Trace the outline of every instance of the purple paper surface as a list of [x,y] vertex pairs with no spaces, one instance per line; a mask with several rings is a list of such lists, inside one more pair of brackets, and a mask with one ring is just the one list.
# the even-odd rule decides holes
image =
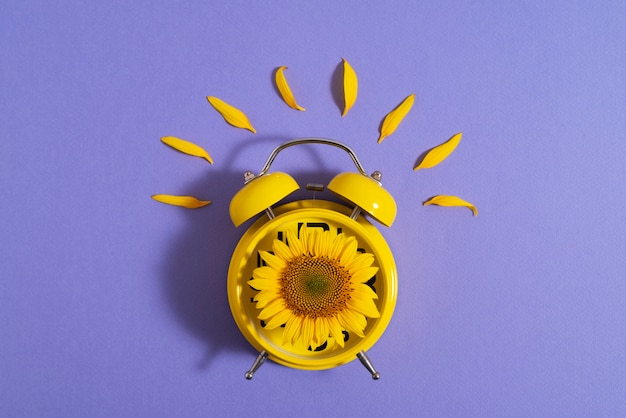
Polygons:
[[[5,2],[0,7],[0,340],[0,415],[5,416],[494,416],[626,416],[626,140],[626,6],[623,1],[483,2],[291,2],[199,1],[176,4],[161,2]],[[392,228],[379,227],[396,257],[399,279],[397,307],[389,328],[368,354],[383,377],[374,382],[358,361],[330,370],[305,372],[268,361],[249,382],[242,376],[257,355],[233,322],[225,292],[229,257],[248,224],[235,229],[228,216],[229,199],[241,188],[243,171],[259,171],[272,149],[286,140],[306,136],[334,137],[354,149],[367,171],[382,170],[384,187],[395,197],[399,214]],[[272,168],[292,174],[300,183],[329,181],[335,173],[355,170],[343,152],[305,145],[285,151]],[[412,171],[419,155],[462,130],[464,138],[451,156],[434,169]],[[340,65],[344,56],[360,77],[356,106],[341,118]],[[378,129],[385,114],[414,92],[415,106],[394,134],[377,145]],[[205,99],[211,94],[244,110],[258,134],[229,126]],[[216,164],[175,152],[158,140],[167,134],[187,139],[207,148]],[[149,198],[156,193],[191,195],[214,202],[203,209],[188,210],[158,203]],[[477,205],[479,217],[464,208],[423,207],[422,202],[436,194],[457,195]],[[281,64],[303,113],[287,107],[276,91],[272,75]]]

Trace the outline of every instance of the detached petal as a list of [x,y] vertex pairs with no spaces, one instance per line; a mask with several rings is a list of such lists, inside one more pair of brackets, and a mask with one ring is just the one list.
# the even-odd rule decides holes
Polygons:
[[348,62],[342,57],[344,72],[343,82],[344,86],[344,109],[342,115],[343,118],[353,106],[356,100],[358,91],[358,80],[356,74],[354,70]]
[[189,155],[195,156],[203,158],[211,164],[213,164],[213,160],[206,150],[199,146],[191,142],[172,136],[161,137],[161,141],[172,148]]
[[413,169],[414,170],[433,167],[437,165],[447,158],[455,149],[459,143],[463,134],[459,132],[453,136],[445,142],[435,147],[428,151],[424,157]]
[[235,127],[249,130],[254,133],[256,133],[256,131],[250,122],[247,116],[240,110],[216,97],[211,96],[207,96],[207,99],[212,106],[220,113],[227,123]]
[[162,203],[193,209],[199,208],[210,204],[212,201],[202,201],[192,196],[181,196],[162,194],[157,194],[150,197],[155,200]]
[[415,94],[412,94],[404,99],[402,103],[397,107],[389,113],[388,113],[383,121],[378,140],[378,143],[381,143],[385,138],[393,133],[411,109],[414,103]]
[[476,207],[472,204],[456,196],[439,195],[431,198],[424,202],[423,203],[424,206],[431,205],[447,206],[449,207],[460,206],[469,208],[473,212],[474,216],[478,216],[478,212]]
[[292,108],[297,110],[304,111],[305,109],[297,104],[289,85],[288,84],[284,74],[284,70],[288,68],[285,66],[280,66],[276,72],[275,79],[277,87],[283,99],[288,106]]

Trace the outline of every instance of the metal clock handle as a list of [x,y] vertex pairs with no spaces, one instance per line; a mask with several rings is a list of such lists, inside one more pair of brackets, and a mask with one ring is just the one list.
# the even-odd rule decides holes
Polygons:
[[349,154],[357,169],[362,175],[368,176],[353,150],[344,144],[331,139],[311,137],[312,138],[299,138],[284,143],[280,145],[273,150],[261,171],[256,177],[266,174],[277,155],[281,151],[289,147],[296,145],[315,143],[329,145],[342,149]]

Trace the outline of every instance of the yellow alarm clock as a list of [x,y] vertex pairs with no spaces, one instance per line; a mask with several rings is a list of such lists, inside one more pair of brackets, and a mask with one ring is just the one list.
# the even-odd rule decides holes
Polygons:
[[[381,185],[381,173],[377,171],[368,176],[352,149],[336,140],[319,138],[300,138],[281,144],[273,150],[259,174],[245,173],[245,185],[233,198],[230,204],[230,217],[236,227],[262,213],[243,235],[235,249],[229,266],[227,287],[230,309],[239,329],[248,341],[260,353],[244,376],[249,380],[267,358],[289,367],[312,370],[333,368],[358,358],[376,380],[380,377],[366,353],[381,336],[392,317],[397,297],[397,272],[392,252],[381,234],[364,215],[390,227],[396,216],[395,200]],[[303,144],[322,144],[340,148],[349,154],[359,172],[344,172],[337,175],[325,187],[345,201],[348,205],[321,199],[301,200],[274,206],[300,187],[290,174],[268,171],[279,152],[289,147]],[[324,185],[310,184],[306,188],[315,192],[324,189]]]

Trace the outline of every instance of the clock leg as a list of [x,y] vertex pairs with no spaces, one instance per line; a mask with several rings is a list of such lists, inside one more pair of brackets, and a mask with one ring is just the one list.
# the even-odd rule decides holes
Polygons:
[[275,218],[275,215],[271,207],[269,207],[265,209],[265,212],[269,219],[271,220]]
[[254,374],[261,366],[267,358],[270,355],[264,350],[259,353],[250,369],[250,370],[245,373],[245,377],[247,380],[251,380]]
[[357,353],[357,357],[366,369],[371,373],[372,377],[374,380],[378,380],[380,378],[380,374],[376,371],[373,365],[368,357],[364,351],[359,351],[361,352]]

